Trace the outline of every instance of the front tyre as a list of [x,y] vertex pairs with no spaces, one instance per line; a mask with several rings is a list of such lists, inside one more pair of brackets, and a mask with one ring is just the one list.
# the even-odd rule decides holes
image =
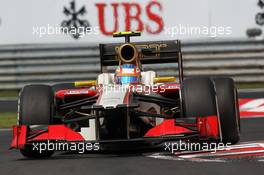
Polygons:
[[181,89],[182,110],[183,117],[201,117],[208,116],[217,115],[215,94],[214,85],[210,78],[202,78],[198,77],[200,78],[188,78],[183,81]]
[[240,119],[238,102],[237,91],[235,87],[233,79],[229,78],[215,78],[214,81],[215,86],[216,90],[217,99],[217,103],[221,128],[222,138],[223,143],[230,143],[234,144],[238,142],[240,138]]
[[54,153],[54,151],[45,150],[41,152],[39,150],[35,150],[33,145],[32,144],[28,144],[22,149],[20,149],[21,154],[25,157],[30,158],[36,159],[39,158],[47,158],[51,157]]
[[53,92],[51,87],[47,85],[28,85],[23,88],[20,94],[19,101],[18,111],[19,117],[18,122],[19,120],[19,125],[47,125],[52,123],[53,114],[54,112],[54,97]]

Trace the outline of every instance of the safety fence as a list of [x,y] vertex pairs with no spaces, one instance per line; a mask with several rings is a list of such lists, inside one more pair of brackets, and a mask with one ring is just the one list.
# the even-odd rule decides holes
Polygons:
[[[58,82],[68,82],[78,80],[84,80],[95,79],[100,71],[100,63],[98,46],[85,43],[77,44],[56,44],[12,45],[0,46],[0,90],[13,89],[19,89],[27,84],[38,83],[47,83],[52,84]],[[264,41],[260,40],[237,40],[235,41],[210,41],[188,42],[183,42],[182,45],[184,69],[185,76],[230,76],[234,78],[236,82],[247,83],[264,82]],[[157,65],[147,65],[143,66],[144,70],[156,70],[159,76],[173,75],[177,75],[177,64],[159,64]]]

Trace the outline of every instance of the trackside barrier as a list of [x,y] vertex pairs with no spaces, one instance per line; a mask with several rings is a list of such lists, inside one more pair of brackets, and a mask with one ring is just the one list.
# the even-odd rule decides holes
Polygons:
[[[56,44],[22,45],[8,45],[0,46],[0,90],[15,89],[21,89],[25,84],[40,83],[45,83],[52,84],[58,82],[67,82],[77,80],[84,80],[95,79],[98,74],[100,69],[99,60],[99,50],[97,45],[83,43],[81,44]],[[185,76],[205,75],[224,76],[230,76],[234,78],[236,82],[245,83],[264,82],[264,41],[260,40],[238,40],[234,41],[215,41],[183,42],[182,45],[184,69]],[[169,76],[177,74],[177,64],[160,64],[158,65],[149,65],[143,66],[144,70],[155,70],[161,76]]]

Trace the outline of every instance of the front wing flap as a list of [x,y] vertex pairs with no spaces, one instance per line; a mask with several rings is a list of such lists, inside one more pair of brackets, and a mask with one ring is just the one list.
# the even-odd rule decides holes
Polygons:
[[[154,127],[147,132],[144,137],[140,138],[125,139],[119,140],[95,140],[89,142],[96,142],[104,144],[110,143],[133,142],[140,142],[159,143],[167,141],[191,140],[198,141],[200,140],[219,139],[219,132],[217,120],[217,116],[210,116],[206,117],[197,118],[196,123],[183,121],[171,119],[165,120],[160,124]],[[57,142],[85,142],[85,139],[80,133],[73,130],[62,124],[63,125],[48,125],[47,129],[42,129],[30,130],[28,126],[24,125],[18,126],[13,126],[13,137],[11,145],[11,148],[19,149],[23,149],[25,145],[34,142],[42,142],[50,140]]]

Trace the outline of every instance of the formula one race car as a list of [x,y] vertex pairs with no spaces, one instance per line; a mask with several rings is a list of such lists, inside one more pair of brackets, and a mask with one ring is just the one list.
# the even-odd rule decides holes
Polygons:
[[[130,42],[130,36],[139,36],[139,32],[116,32],[113,37],[125,37],[125,43],[100,44],[101,74],[94,80],[57,84],[52,86],[46,85],[29,85],[24,87],[20,93],[18,113],[18,125],[13,127],[13,137],[11,148],[19,149],[25,157],[50,157],[54,151],[48,150],[41,153],[33,149],[33,143],[37,143],[50,141],[54,143],[69,143],[74,142],[99,143],[101,149],[107,149],[111,146],[121,150],[121,143],[128,145],[142,144],[152,146],[169,141],[189,140],[195,142],[220,142],[233,144],[239,142],[240,130],[240,119],[238,105],[237,91],[231,78],[223,78],[201,77],[184,78],[183,71],[181,47],[180,41],[176,40],[171,41],[143,42]],[[158,77],[154,71],[143,71],[142,64],[160,64],[163,63],[178,63],[178,80],[174,77]],[[111,66],[115,66],[115,72],[109,74],[107,70]]]

